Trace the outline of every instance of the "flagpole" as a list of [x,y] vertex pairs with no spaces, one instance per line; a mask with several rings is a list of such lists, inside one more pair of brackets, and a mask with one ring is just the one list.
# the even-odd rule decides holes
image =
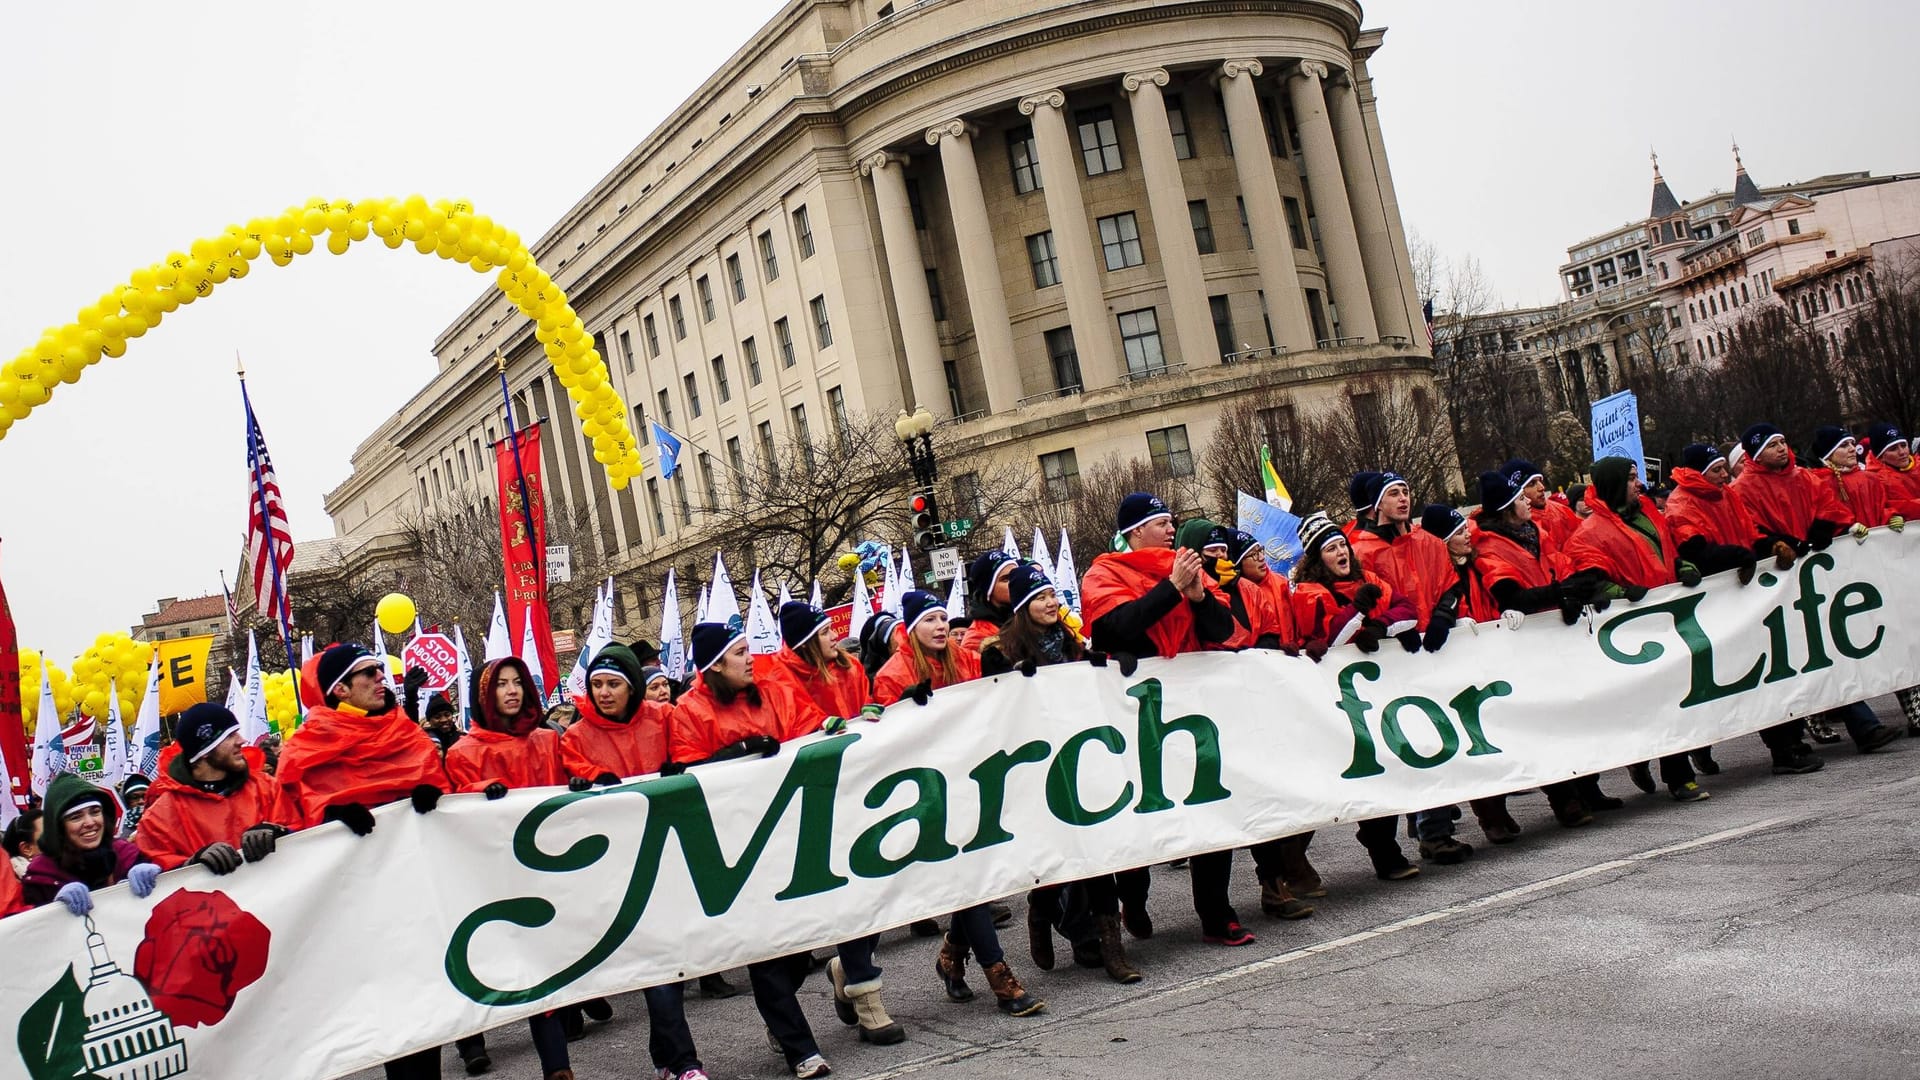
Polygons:
[[289,583],[279,562],[267,497],[264,487],[264,473],[257,467],[260,451],[257,421],[252,411],[245,381],[244,365],[236,350],[236,370],[243,396],[243,405],[248,421],[248,442],[253,476],[261,515],[261,532],[275,582],[278,601],[273,617],[281,632],[290,672],[294,672],[297,686],[299,668],[291,633]]
[[[522,513],[530,549],[538,540],[540,535],[531,512],[531,501],[522,460],[503,354],[496,348],[495,361],[502,395],[510,449],[515,471],[517,487],[520,495]],[[544,550],[537,552],[540,560],[540,581],[537,587],[543,591],[546,571]],[[503,564],[506,555],[503,549]],[[536,665],[540,659],[535,656]]]

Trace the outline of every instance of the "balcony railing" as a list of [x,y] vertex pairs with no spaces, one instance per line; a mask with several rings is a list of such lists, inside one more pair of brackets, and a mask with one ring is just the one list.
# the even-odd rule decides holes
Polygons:
[[1079,383],[1020,398],[1017,405],[1023,407],[1051,400],[1068,397],[1081,393],[1083,388]]
[[1285,355],[1288,351],[1287,346],[1275,346],[1248,349],[1223,355],[1222,362],[1229,365],[1245,362],[1276,358]]
[[1364,338],[1356,336],[1344,336],[1318,340],[1316,347],[1321,349],[1334,348],[1364,344]]
[[1131,384],[1178,374],[1186,371],[1186,363],[1179,361],[1173,361],[1139,371],[1127,371],[1120,376],[1122,383]]

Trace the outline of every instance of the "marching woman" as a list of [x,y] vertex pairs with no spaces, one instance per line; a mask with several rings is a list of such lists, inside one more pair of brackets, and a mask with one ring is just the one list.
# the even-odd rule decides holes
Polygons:
[[[940,598],[924,590],[909,590],[902,599],[902,621],[907,639],[875,677],[874,700],[886,706],[908,697],[924,706],[931,692],[980,677],[980,659],[949,639],[946,608]],[[1027,994],[1005,961],[989,904],[983,903],[954,913],[935,965],[950,1001],[965,1002],[975,997],[963,978],[969,951],[978,959],[1001,1010],[1021,1018],[1043,1011],[1046,1002]]]
[[[1345,536],[1324,512],[1315,512],[1302,521],[1299,532],[1303,553],[1293,572],[1292,608],[1308,654],[1317,658],[1332,647],[1350,643],[1368,653],[1376,652],[1389,626],[1414,619],[1412,602],[1397,596],[1391,586],[1375,574],[1361,569]],[[1400,851],[1396,836],[1397,816],[1360,821],[1356,836],[1369,855],[1378,878],[1392,881],[1411,879],[1421,872]],[[1289,873],[1288,887],[1298,895],[1310,897],[1326,895],[1318,874],[1298,878]]]
[[[1036,964],[1045,971],[1055,966],[1051,936],[1057,924],[1072,943],[1076,957],[1094,958],[1114,981],[1131,985],[1143,977],[1128,961],[1120,924],[1120,894],[1115,874],[1105,874],[1063,886],[1049,886],[1031,891],[1028,898],[1029,946]],[[1089,653],[1078,638],[1062,621],[1059,602],[1050,581],[1037,565],[1023,563],[1008,574],[1010,611],[996,635],[983,642],[980,671],[984,677],[1016,671],[1031,676],[1039,667],[1089,660],[1104,667],[1106,655]],[[1071,932],[1083,929],[1076,921],[1062,921],[1064,893],[1077,889],[1092,917],[1091,934]],[[1124,872],[1145,875],[1145,868]]]
[[119,809],[113,795],[75,775],[63,773],[53,778],[46,791],[44,827],[39,854],[30,862],[21,884],[24,902],[35,907],[58,902],[76,916],[84,916],[93,909],[91,891],[127,881],[136,897],[144,898],[151,894],[161,870],[157,864],[145,860],[133,842],[115,837]]
[[1014,568],[1024,562],[999,549],[992,549],[975,558],[968,566],[966,573],[968,592],[967,611],[972,618],[961,635],[961,645],[978,656],[987,638],[995,636],[1010,614],[1010,575]]
[[[1878,422],[1868,426],[1866,470],[1881,479],[1892,505],[1899,509],[1904,501],[1920,507],[1920,473],[1908,439],[1893,424]],[[1907,720],[1909,737],[1920,737],[1920,688],[1909,688],[1895,692]]]

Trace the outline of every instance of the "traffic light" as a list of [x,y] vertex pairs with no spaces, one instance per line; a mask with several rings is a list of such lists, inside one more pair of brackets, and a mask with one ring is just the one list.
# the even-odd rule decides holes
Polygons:
[[910,515],[915,545],[924,551],[941,546],[944,542],[944,536],[940,526],[937,507],[931,491],[915,492],[910,501]]

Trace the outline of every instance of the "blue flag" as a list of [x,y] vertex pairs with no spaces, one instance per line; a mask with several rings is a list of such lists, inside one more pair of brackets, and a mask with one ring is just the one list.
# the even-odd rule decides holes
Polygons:
[[1631,390],[1624,390],[1591,403],[1591,433],[1595,460],[1610,456],[1625,457],[1637,465],[1642,482],[1652,485],[1647,472],[1642,440],[1642,432],[1636,397]]
[[1285,576],[1303,555],[1298,531],[1302,519],[1244,492],[1237,492],[1237,527],[1253,536],[1262,544],[1270,569]]
[[658,467],[662,478],[670,479],[677,469],[682,444],[680,439],[656,421],[649,421],[653,439],[658,447]]

